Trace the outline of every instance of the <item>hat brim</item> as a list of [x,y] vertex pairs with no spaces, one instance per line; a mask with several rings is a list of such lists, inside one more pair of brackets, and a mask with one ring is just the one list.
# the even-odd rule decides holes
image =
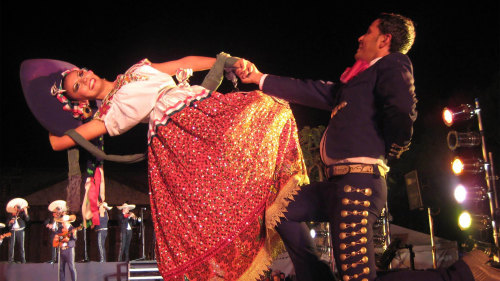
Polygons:
[[121,206],[116,207],[118,208],[117,209],[121,210],[125,208],[129,208],[127,209],[131,210],[135,209],[136,206],[132,204],[132,205],[125,204]]
[[22,209],[28,206],[28,202],[25,199],[21,198],[15,198],[11,200],[7,203],[6,210],[8,213],[12,213],[16,212],[15,207],[15,206],[19,206]]
[[[48,207],[49,211],[53,212],[60,211],[67,211],[67,205],[66,201],[62,200],[55,200],[57,201],[53,201]],[[59,210],[55,210],[58,208],[59,208]]]
[[25,98],[29,108],[35,117],[46,130],[57,136],[61,136],[70,129],[74,129],[80,125],[81,121],[74,119],[71,113],[63,110],[62,105],[57,98],[51,95],[50,90],[54,83],[58,86],[62,79],[61,72],[75,67],[74,65],[63,61],[48,59],[30,59],[22,62],[20,69],[20,78]]

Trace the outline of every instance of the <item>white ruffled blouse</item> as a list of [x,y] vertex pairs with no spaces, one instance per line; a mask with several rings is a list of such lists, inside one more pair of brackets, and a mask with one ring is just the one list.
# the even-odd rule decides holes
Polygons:
[[200,86],[177,86],[173,78],[169,75],[154,68],[148,60],[146,59],[133,66],[124,74],[119,76],[116,82],[115,89],[104,99],[101,107],[93,118],[104,121],[106,129],[111,136],[122,134],[130,129],[139,123],[145,123],[149,122],[148,139],[148,143],[155,134],[157,126],[164,125],[169,121],[169,117],[183,108],[190,105],[194,101],[203,99],[210,95],[210,91]]

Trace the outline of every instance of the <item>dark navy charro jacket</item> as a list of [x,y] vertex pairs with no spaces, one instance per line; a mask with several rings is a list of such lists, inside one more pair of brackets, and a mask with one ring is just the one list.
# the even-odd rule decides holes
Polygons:
[[347,102],[346,106],[340,109],[330,121],[325,132],[325,144],[322,153],[333,159],[342,159],[354,157],[369,157],[385,160],[393,143],[402,146],[408,145],[411,139],[413,124],[417,116],[416,107],[416,99],[414,90],[413,68],[409,57],[400,53],[392,53],[383,57],[366,70],[350,80],[347,84],[308,80],[301,80],[271,75],[266,77],[262,86],[263,92],[286,100],[290,102],[321,109],[331,111],[342,102]]

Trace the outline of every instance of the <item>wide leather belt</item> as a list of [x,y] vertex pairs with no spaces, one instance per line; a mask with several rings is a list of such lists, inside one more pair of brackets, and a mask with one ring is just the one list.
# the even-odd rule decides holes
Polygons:
[[379,175],[385,178],[385,171],[378,166],[380,165],[372,164],[338,164],[336,165],[328,166],[326,170],[328,178],[330,178],[334,176],[338,176],[345,175],[349,173],[353,173],[370,174]]

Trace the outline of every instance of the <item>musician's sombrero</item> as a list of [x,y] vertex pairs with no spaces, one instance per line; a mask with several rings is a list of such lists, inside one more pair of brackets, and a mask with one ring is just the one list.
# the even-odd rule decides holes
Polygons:
[[22,209],[28,206],[28,202],[25,199],[21,198],[15,198],[11,200],[7,203],[6,210],[8,213],[12,213],[16,212],[15,207],[16,206],[17,206],[21,209]]
[[135,209],[136,205],[132,204],[130,204],[124,203],[123,205],[119,206],[117,206],[117,209],[121,210],[125,208],[130,209],[128,210],[132,210]]
[[67,211],[67,205],[66,201],[62,200],[56,200],[52,202],[51,202],[49,206],[48,207],[49,211],[53,212],[62,211]]

